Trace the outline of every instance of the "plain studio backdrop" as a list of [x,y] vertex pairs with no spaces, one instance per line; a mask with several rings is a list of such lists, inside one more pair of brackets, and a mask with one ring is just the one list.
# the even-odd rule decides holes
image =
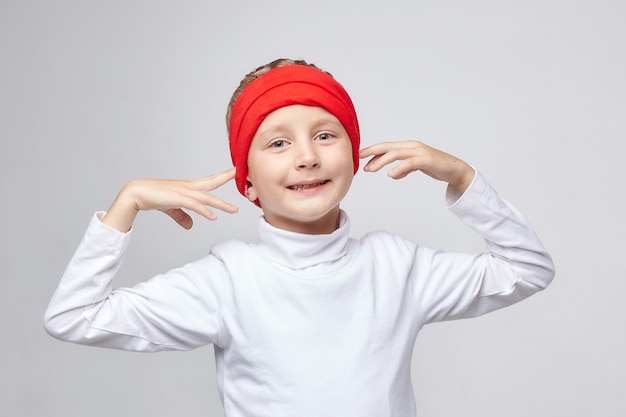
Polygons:
[[[2,0],[0,7],[0,223],[1,278],[0,283],[0,415],[62,417],[85,416],[223,416],[216,387],[212,346],[182,353],[137,354],[62,343],[46,335],[41,324],[44,310],[94,211],[106,209],[124,183],[136,177],[196,178],[230,167],[224,116],[228,98],[246,72],[277,57],[305,58],[330,71],[350,91],[360,117],[364,146],[385,140],[418,139],[456,155],[478,168],[495,188],[527,216],[553,256],[558,274],[549,289],[518,305],[475,319],[427,326],[418,337],[412,364],[419,416],[626,416],[625,376],[624,245],[624,143],[626,127],[626,3],[620,0],[340,1],[34,1]],[[483,251],[483,243],[446,210],[443,185],[418,173],[400,181],[360,171],[342,207],[351,215],[353,236],[384,228],[425,245],[453,251]],[[206,254],[213,243],[231,238],[255,241],[259,210],[236,193],[232,182],[216,193],[240,206],[240,213],[212,223],[197,217],[193,230],[185,232],[161,213],[142,213],[135,224],[135,234],[116,285],[131,285]]]

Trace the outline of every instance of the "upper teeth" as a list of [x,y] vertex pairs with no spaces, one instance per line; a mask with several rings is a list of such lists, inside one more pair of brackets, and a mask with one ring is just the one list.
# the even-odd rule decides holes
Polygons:
[[325,182],[324,181],[320,182],[311,184],[305,184],[295,185],[288,187],[294,190],[301,190],[306,188],[310,188],[316,186],[322,185]]

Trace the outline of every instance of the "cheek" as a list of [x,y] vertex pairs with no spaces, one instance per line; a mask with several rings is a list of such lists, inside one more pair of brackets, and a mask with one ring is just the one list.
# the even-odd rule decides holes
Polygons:
[[354,173],[354,161],[352,151],[352,147],[349,145],[343,147],[340,152],[337,152],[332,155],[333,162],[336,172],[343,174],[348,174],[352,176]]
[[255,161],[250,160],[248,168],[248,181],[253,185],[249,188],[249,192],[255,194],[256,198],[261,198],[266,194],[272,190],[271,185],[280,183],[281,178],[277,169],[276,163],[265,161],[259,165],[259,160]]
[[263,166],[263,161],[261,161],[259,157],[251,152],[250,153],[247,160],[247,166],[248,170],[247,179],[253,184],[261,179],[260,173],[263,173],[262,169],[259,168]]

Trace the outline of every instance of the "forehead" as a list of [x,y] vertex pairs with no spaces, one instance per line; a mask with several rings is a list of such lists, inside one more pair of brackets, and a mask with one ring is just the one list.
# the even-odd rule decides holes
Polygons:
[[337,125],[343,130],[343,127],[338,119],[332,114],[323,108],[314,106],[296,104],[282,107],[268,114],[264,119],[257,130],[257,135],[268,130],[272,130],[278,128],[283,128],[287,129],[291,127],[298,127],[302,126],[313,127],[326,124]]

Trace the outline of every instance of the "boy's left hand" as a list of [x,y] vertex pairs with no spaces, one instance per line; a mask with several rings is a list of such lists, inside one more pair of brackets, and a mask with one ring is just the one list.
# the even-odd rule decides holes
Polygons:
[[475,174],[474,169],[463,161],[451,155],[417,141],[401,141],[399,142],[383,142],[361,149],[359,153],[360,159],[372,157],[363,168],[365,172],[376,172],[395,161],[402,161],[388,172],[388,176],[394,179],[400,179],[415,171],[420,171],[435,179],[447,182],[460,194],[464,193],[471,183]]

